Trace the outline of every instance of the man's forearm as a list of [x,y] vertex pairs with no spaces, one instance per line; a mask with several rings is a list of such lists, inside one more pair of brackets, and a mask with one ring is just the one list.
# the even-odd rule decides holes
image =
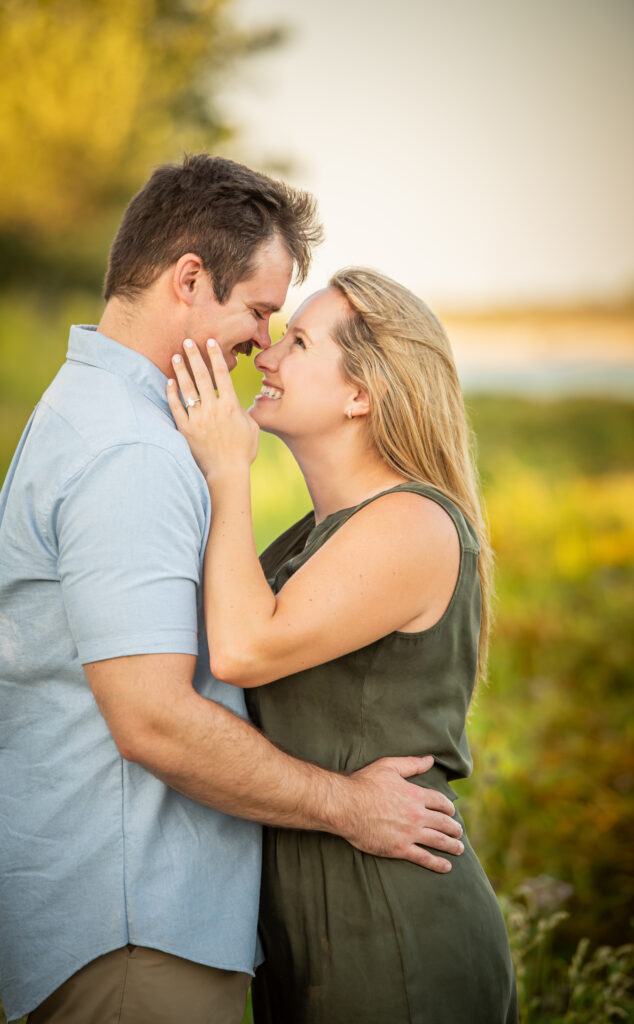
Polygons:
[[442,794],[409,784],[405,778],[431,768],[433,758],[385,758],[348,776],[332,772],[290,756],[274,746],[252,726],[223,707],[196,695],[195,699],[205,706],[197,709],[194,729],[191,716],[184,712],[189,727],[179,734],[178,727],[167,742],[155,743],[142,763],[163,781],[194,800],[233,815],[271,825],[301,829],[327,831],[341,836],[357,847],[374,855],[403,858],[441,873],[450,870],[450,862],[424,849],[422,843],[443,852],[459,854],[463,848],[460,842],[461,826],[451,818],[454,812],[451,802]]
[[424,845],[448,853],[459,853],[460,826],[452,820],[454,810],[451,801],[441,793],[410,784],[406,779],[429,769],[434,759],[417,757],[384,758],[346,776],[294,758],[275,747],[257,729],[222,706],[199,695],[191,686],[195,659],[192,655],[137,655],[84,665],[85,671],[102,714],[122,756],[145,767],[164,782],[193,800],[233,815],[271,825],[336,833],[362,850],[380,856],[401,857],[435,870],[448,870],[448,862],[423,849]]
[[255,728],[219,704],[194,695],[195,709],[183,709],[182,721],[171,721],[169,730],[148,735],[147,750],[141,749],[134,758],[173,788],[196,801],[229,814],[266,824],[304,829],[343,832],[347,806],[353,801],[350,778],[297,759],[278,749]]

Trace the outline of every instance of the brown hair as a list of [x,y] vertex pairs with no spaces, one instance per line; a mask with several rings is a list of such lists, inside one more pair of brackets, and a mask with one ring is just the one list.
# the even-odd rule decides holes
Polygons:
[[316,202],[313,196],[230,160],[202,153],[185,156],[182,165],[166,164],[159,166],[139,193],[130,201],[111,247],[103,297],[134,298],[157,279],[160,274],[188,251],[199,256],[212,279],[215,296],[219,302],[225,302],[237,282],[247,279],[255,270],[257,249],[277,233],[295,264],[297,281],[303,282],[310,266],[311,246],[322,240],[322,229],[317,217]]
[[349,381],[367,392],[370,399],[369,431],[373,445],[384,461],[405,478],[432,484],[455,502],[476,531],[481,551],[478,564],[482,598],[482,614],[478,656],[478,676],[486,672],[492,581],[492,555],[482,508],[471,435],[450,344],[442,326],[426,305],[404,286],[371,269],[352,267],[337,272],[328,284],[342,292],[351,307],[351,315],[337,323],[332,337],[342,350],[342,370]]

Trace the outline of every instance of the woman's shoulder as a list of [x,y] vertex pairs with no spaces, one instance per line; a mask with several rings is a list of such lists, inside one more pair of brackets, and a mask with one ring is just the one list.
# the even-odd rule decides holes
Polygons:
[[399,533],[409,536],[412,545],[418,540],[426,544],[435,539],[457,534],[461,549],[479,552],[479,545],[476,532],[456,502],[433,485],[417,481],[406,481],[367,500],[356,508],[354,518],[358,518],[359,526],[363,520],[381,532],[398,528]]
[[273,541],[260,556],[260,562],[265,575],[269,579],[273,578],[283,564],[303,550],[307,539],[315,524],[314,512],[312,510],[291,526]]

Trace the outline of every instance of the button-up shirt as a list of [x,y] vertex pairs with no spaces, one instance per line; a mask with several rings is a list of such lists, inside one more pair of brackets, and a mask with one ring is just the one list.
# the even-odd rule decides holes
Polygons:
[[130,655],[168,653],[199,655],[193,685],[199,694],[245,716],[243,692],[212,678],[200,601],[203,556],[210,521],[210,494],[182,436],[176,430],[165,396],[166,377],[149,359],[87,327],[72,327],[67,360],[34,411],[14,456],[0,499],[0,993],[10,1019],[31,1011],[67,978],[96,957],[131,942],[219,968],[252,972],[255,960],[260,861],[260,826],[221,814],[174,791],[141,766],[123,759],[95,702],[82,664]]

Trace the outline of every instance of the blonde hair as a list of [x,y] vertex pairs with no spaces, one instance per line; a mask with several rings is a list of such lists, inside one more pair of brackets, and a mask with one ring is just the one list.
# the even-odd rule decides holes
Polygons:
[[409,290],[379,272],[366,268],[348,267],[333,275],[328,284],[344,295],[353,312],[338,322],[332,335],[342,352],[342,369],[347,379],[370,395],[369,431],[372,444],[384,461],[404,477],[433,485],[456,504],[476,531],[481,551],[478,561],[482,600],[482,614],[478,653],[478,677],[486,675],[492,582],[492,554],[483,510],[473,450],[473,437],[467,421],[463,399],[450,344],[442,325],[426,305]]

